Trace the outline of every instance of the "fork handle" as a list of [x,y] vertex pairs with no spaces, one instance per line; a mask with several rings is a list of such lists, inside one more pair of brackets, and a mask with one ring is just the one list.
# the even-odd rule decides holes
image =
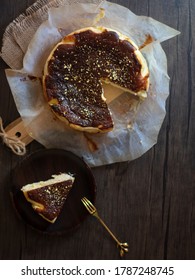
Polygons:
[[108,232],[120,247],[121,243],[115,236],[107,226],[97,213],[95,214],[97,215],[94,215],[100,222],[103,226]]

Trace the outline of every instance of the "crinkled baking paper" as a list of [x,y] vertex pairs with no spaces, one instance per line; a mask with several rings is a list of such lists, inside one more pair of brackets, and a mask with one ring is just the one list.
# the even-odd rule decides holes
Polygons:
[[[37,30],[29,44],[24,56],[22,69],[10,69],[6,70],[7,78],[18,110],[22,118],[28,132],[33,138],[48,148],[60,148],[68,150],[82,157],[91,166],[97,166],[117,162],[134,160],[142,155],[152,147],[157,141],[159,131],[166,113],[165,108],[165,103],[169,93],[169,78],[167,72],[167,61],[166,56],[161,46],[161,42],[176,36],[179,32],[149,17],[135,15],[128,9],[122,6],[101,0],[99,4],[77,4],[71,3],[67,5],[48,9],[48,19],[43,22]],[[107,86],[106,90],[106,94],[115,125],[112,132],[101,134],[91,134],[85,133],[71,129],[59,120],[55,118],[44,98],[42,90],[41,79],[45,62],[50,52],[57,42],[61,40],[64,35],[81,28],[95,25],[108,27],[117,30],[131,38],[139,47],[142,46],[140,50],[146,59],[150,73],[150,85],[147,99],[140,103],[128,93],[124,92],[120,92]],[[150,38],[149,44],[143,47],[148,38]]]

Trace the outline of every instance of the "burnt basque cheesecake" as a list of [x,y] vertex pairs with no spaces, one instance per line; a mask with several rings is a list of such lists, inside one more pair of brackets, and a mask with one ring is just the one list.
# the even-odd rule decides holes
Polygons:
[[54,223],[61,211],[74,182],[74,177],[65,173],[57,175],[52,175],[51,179],[30,184],[23,186],[21,190],[27,200],[27,201],[31,203],[34,210],[46,220],[49,222]]
[[73,128],[78,130],[96,133],[97,132],[106,132],[113,129],[113,120],[104,96],[102,82],[109,83],[116,87],[120,88],[143,99],[147,97],[147,92],[149,84],[149,73],[146,61],[136,45],[131,39],[122,34],[117,31],[102,27],[93,28],[91,27],[76,31],[64,37],[62,41],[55,46],[48,58],[45,65],[43,79],[43,86],[44,94],[52,110],[56,115],[60,119],[68,124]]

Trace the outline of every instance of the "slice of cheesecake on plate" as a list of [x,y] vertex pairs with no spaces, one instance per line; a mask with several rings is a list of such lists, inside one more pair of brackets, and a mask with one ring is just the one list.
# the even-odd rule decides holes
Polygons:
[[27,201],[31,203],[34,210],[46,220],[51,223],[54,223],[59,215],[62,209],[70,191],[72,188],[75,179],[73,176],[66,173],[63,173],[58,175],[52,175],[52,178],[45,181],[36,182],[34,183],[28,184],[22,187],[21,191],[22,191]]

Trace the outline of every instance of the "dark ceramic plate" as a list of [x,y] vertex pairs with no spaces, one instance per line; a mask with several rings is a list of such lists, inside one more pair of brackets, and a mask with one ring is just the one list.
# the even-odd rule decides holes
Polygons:
[[[74,229],[85,219],[88,214],[81,201],[81,197],[85,196],[94,203],[96,187],[93,175],[89,167],[83,160],[72,153],[71,152],[59,149],[45,149],[34,153],[25,159],[14,169],[12,179],[13,177],[13,182],[11,192],[13,203],[19,215],[28,225],[40,231],[47,233],[63,233],[68,232]],[[63,172],[70,173],[75,175],[75,179],[73,187],[70,192],[62,210],[57,220],[52,224],[46,221],[34,211],[30,203],[25,198],[21,190],[24,185],[31,183],[49,179],[54,174],[58,174]]]

